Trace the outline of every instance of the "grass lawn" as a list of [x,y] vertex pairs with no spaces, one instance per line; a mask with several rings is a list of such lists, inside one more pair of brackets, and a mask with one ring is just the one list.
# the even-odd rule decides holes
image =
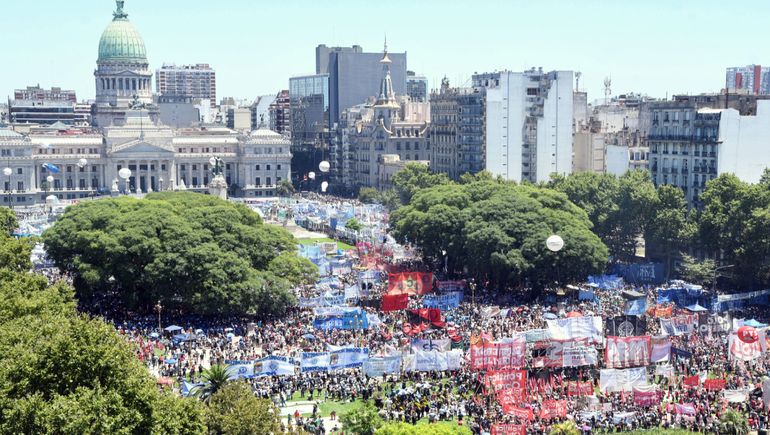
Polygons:
[[355,247],[340,241],[337,241],[330,238],[305,238],[301,239],[297,239],[297,243],[304,245],[313,245],[317,242],[321,243],[326,242],[336,242],[338,246],[338,249],[345,250],[350,250],[355,249]]

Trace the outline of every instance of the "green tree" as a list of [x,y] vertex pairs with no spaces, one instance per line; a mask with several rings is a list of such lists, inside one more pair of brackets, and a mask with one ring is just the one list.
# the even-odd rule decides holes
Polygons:
[[[440,261],[446,252],[450,269],[455,265],[466,266],[479,280],[490,280],[494,285],[531,284],[539,288],[555,281],[567,282],[585,279],[586,275],[603,271],[607,260],[607,248],[591,230],[591,224],[585,212],[569,201],[565,195],[554,190],[527,185],[518,185],[489,177],[466,177],[461,184],[449,183],[418,190],[409,205],[400,208],[391,214],[391,227],[396,238],[419,245],[425,258],[431,261]],[[551,234],[560,234],[565,241],[565,247],[556,254],[545,249],[545,241]]]
[[249,385],[242,381],[236,381],[228,384],[212,395],[208,406],[207,417],[209,432],[215,434],[230,435],[277,434],[282,430],[279,419],[279,411],[270,400],[257,398]]
[[347,229],[353,231],[359,231],[363,228],[361,224],[359,223],[357,219],[353,218],[351,218],[346,222],[345,227]]
[[0,207],[0,235],[10,235],[18,226],[18,222],[15,214],[11,208],[7,207]]
[[268,316],[281,315],[294,301],[291,288],[300,282],[292,281],[299,275],[285,276],[275,275],[272,271],[290,269],[295,267],[296,246],[293,237],[283,229],[263,224],[258,215],[244,206],[209,196],[186,192],[163,192],[148,195],[143,199],[126,198],[106,199],[81,204],[68,208],[53,227],[44,234],[47,251],[58,267],[72,275],[77,293],[86,306],[92,298],[118,295],[129,308],[147,311],[160,299],[168,307],[203,314],[246,314]]
[[408,204],[413,196],[418,190],[448,183],[449,181],[448,177],[442,173],[432,173],[429,168],[425,165],[417,163],[408,163],[405,167],[392,176],[391,180],[394,189],[399,196],[401,204]]
[[286,197],[290,196],[296,192],[294,187],[290,180],[282,180],[276,188],[276,194],[281,197]]
[[342,415],[340,419],[344,431],[356,434],[367,435],[373,434],[383,423],[377,412],[377,410],[371,402],[367,402],[362,406],[354,408]]
[[192,389],[191,394],[205,402],[209,402],[211,398],[225,386],[230,380],[231,370],[227,365],[215,364],[203,372],[202,377],[202,384]]
[[581,431],[577,427],[573,421],[569,421],[562,423],[553,425],[548,435],[580,435]]
[[721,433],[733,435],[745,435],[749,433],[749,427],[746,418],[740,413],[731,409],[727,409],[722,415],[720,419]]
[[708,287],[712,284],[716,268],[716,263],[711,259],[707,259],[700,261],[689,255],[683,254],[678,270],[680,278],[684,281]]
[[687,204],[683,192],[680,188],[668,185],[663,185],[658,188],[658,197],[657,206],[653,214],[645,239],[647,243],[648,254],[665,262],[668,277],[672,268],[672,261],[684,247],[688,246],[696,230],[695,225],[689,220]]
[[371,204],[378,203],[380,199],[380,195],[378,189],[367,187],[362,187],[359,191],[358,198],[360,202],[367,204]]

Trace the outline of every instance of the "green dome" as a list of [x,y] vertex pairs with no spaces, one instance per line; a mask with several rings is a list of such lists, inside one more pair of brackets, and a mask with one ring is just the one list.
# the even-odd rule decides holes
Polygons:
[[134,26],[124,17],[116,17],[104,31],[99,42],[99,51],[98,62],[105,62],[114,61],[119,62],[136,62],[147,63],[145,44],[141,36]]

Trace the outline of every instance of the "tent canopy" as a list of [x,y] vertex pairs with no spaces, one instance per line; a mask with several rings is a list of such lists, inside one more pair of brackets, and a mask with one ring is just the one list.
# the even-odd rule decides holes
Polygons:
[[701,312],[708,311],[706,308],[696,303],[696,304],[691,305],[686,307],[687,310],[694,312]]
[[181,327],[176,325],[172,325],[165,328],[163,329],[167,332],[173,332],[178,331],[184,329]]

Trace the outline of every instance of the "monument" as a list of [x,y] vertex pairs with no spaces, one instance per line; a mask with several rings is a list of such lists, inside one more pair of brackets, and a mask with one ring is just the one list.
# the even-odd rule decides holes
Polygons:
[[224,200],[227,200],[227,183],[224,174],[224,164],[221,158],[215,157],[211,157],[209,161],[213,177],[208,186],[209,194],[213,196],[216,196]]

